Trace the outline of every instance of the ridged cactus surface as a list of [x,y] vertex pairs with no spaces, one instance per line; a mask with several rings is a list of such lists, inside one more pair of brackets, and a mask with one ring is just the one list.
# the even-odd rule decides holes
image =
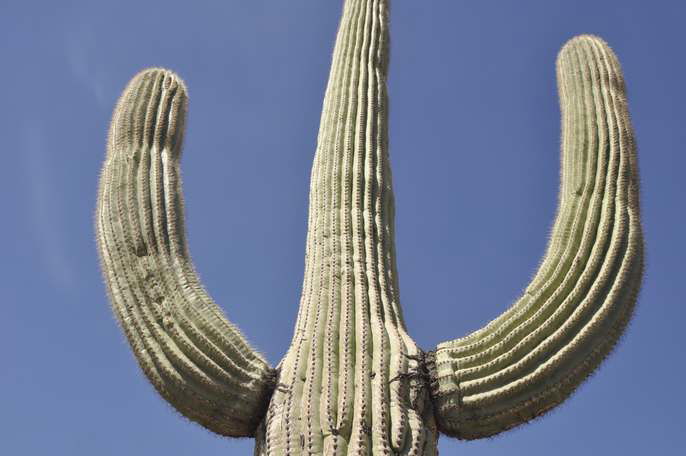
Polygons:
[[346,2],[334,52],[333,65],[325,98],[319,138],[312,173],[305,275],[300,310],[291,347],[280,365],[279,382],[267,412],[266,426],[259,439],[260,453],[272,455],[301,454],[353,455],[364,454],[433,454],[437,436],[425,381],[419,376],[421,352],[406,332],[399,303],[394,247],[393,216],[393,197],[388,159],[386,78],[388,62],[388,13],[386,0]]
[[509,310],[481,330],[423,353],[407,333],[400,305],[394,246],[394,207],[388,151],[388,116],[386,86],[388,62],[388,0],[345,0],[335,48],[312,173],[305,274],[296,327],[289,350],[277,368],[271,368],[209,298],[193,269],[186,244],[179,167],[187,101],[186,86],[170,71],[150,68],[134,77],[115,108],[101,181],[96,218],[98,245],[113,308],[143,371],[161,395],[186,417],[221,435],[256,437],[256,456],[310,455],[435,455],[439,430],[448,435],[468,439],[490,436],[541,415],[565,399],[598,365],[614,346],[632,313],[642,275],[642,243],[638,204],[638,180],[635,151],[619,63],[609,47],[597,37],[582,36],[569,41],[560,53],[557,64],[562,116],[562,178],[558,214],[545,258],[523,296]]
[[230,436],[252,435],[264,412],[273,386],[274,373],[263,359],[249,346],[237,329],[228,322],[201,286],[190,261],[185,240],[179,164],[187,102],[186,87],[173,73],[159,69],[151,69],[138,74],[127,87],[115,110],[110,131],[107,157],[101,178],[96,224],[101,261],[114,311],[144,372],[162,396],[184,415],[217,433]]
[[638,181],[635,147],[626,103],[624,83],[618,61],[606,43],[593,36],[580,36],[569,41],[560,52],[557,62],[558,84],[562,116],[562,178],[558,213],[546,254],[538,271],[520,299],[505,313],[482,329],[466,337],[441,344],[432,355],[433,394],[441,430],[455,436],[471,439],[492,435],[544,413],[565,399],[598,365],[612,349],[630,318],[640,285],[643,266],[642,237],[639,220]]

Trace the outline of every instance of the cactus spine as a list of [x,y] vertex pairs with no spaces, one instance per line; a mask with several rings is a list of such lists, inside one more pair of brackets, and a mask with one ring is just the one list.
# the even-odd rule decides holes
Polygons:
[[424,354],[406,332],[400,307],[394,248],[394,212],[387,137],[388,0],[346,0],[338,33],[312,173],[305,273],[299,313],[291,346],[276,370],[255,352],[204,291],[190,261],[185,236],[179,165],[187,100],[185,85],[169,70],[149,69],[132,78],[114,112],[99,192],[96,227],[99,250],[113,308],[141,367],[160,394],[184,415],[217,433],[229,436],[256,436],[256,455],[435,455],[438,431],[464,439],[490,436],[542,414],[565,399],[611,350],[631,315],[642,273],[642,242],[639,220],[636,157],[619,65],[609,46],[594,36],[573,38],[561,51],[557,63],[563,129],[560,207],[546,256],[523,297],[501,316],[470,336],[441,344],[433,351]]

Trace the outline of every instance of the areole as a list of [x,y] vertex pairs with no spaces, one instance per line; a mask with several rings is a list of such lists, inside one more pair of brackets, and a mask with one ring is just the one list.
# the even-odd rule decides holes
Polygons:
[[255,455],[436,455],[439,432],[466,440],[490,436],[539,416],[566,399],[611,351],[631,316],[641,282],[643,246],[639,215],[637,162],[621,71],[614,53],[600,38],[585,35],[569,40],[556,60],[562,117],[562,176],[558,211],[546,256],[524,294],[510,309],[480,330],[423,353],[406,331],[399,298],[394,245],[394,205],[389,162],[386,79],[388,64],[388,0],[346,0],[337,37],[312,173],[305,273],[301,302],[291,347],[277,368],[272,368],[247,342],[205,292],[193,268],[186,244],[179,165],[187,104],[186,86],[174,73],[161,69],[147,69],[134,77],[119,100],[113,116],[106,160],[101,177],[96,219],[97,242],[113,308],[140,365],[159,393],[186,417],[221,435],[256,437]]

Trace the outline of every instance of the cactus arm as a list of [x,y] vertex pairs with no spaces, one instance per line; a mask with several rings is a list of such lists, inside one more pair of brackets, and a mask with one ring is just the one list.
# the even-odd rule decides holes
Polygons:
[[460,438],[475,439],[496,434],[543,414],[563,401],[593,372],[613,348],[631,316],[640,285],[643,266],[643,245],[639,216],[637,167],[634,142],[626,102],[624,84],[618,60],[604,41],[594,36],[580,36],[571,40],[561,50],[556,64],[562,116],[562,171],[559,209],[546,254],[537,273],[523,295],[510,309],[482,329],[462,338],[440,344],[427,358],[436,418],[443,433]]
[[143,371],[159,393],[183,415],[219,434],[230,436],[252,436],[264,414],[272,389],[274,372],[263,358],[250,347],[237,328],[229,323],[204,290],[193,268],[185,240],[183,209],[179,165],[187,102],[186,90],[182,81],[170,71],[150,68],[134,77],[120,98],[114,113],[109,135],[107,155],[101,176],[96,218],[96,232],[102,268],[113,309]]

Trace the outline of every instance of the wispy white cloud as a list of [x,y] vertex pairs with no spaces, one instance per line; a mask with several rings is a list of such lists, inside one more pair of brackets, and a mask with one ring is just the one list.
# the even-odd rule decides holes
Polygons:
[[26,176],[27,192],[31,222],[31,227],[41,255],[40,259],[54,284],[64,290],[73,290],[75,283],[75,276],[74,269],[68,258],[61,214],[58,188],[50,171],[50,157],[46,148],[43,131],[35,125],[26,125],[22,132],[22,139],[23,149],[20,155],[23,159]]
[[101,65],[97,63],[97,35],[94,30],[92,25],[87,25],[83,24],[74,28],[70,28],[65,34],[66,43],[65,50],[67,61],[73,76],[91,92],[100,108],[105,108],[111,104],[107,89],[107,73],[105,68]]

